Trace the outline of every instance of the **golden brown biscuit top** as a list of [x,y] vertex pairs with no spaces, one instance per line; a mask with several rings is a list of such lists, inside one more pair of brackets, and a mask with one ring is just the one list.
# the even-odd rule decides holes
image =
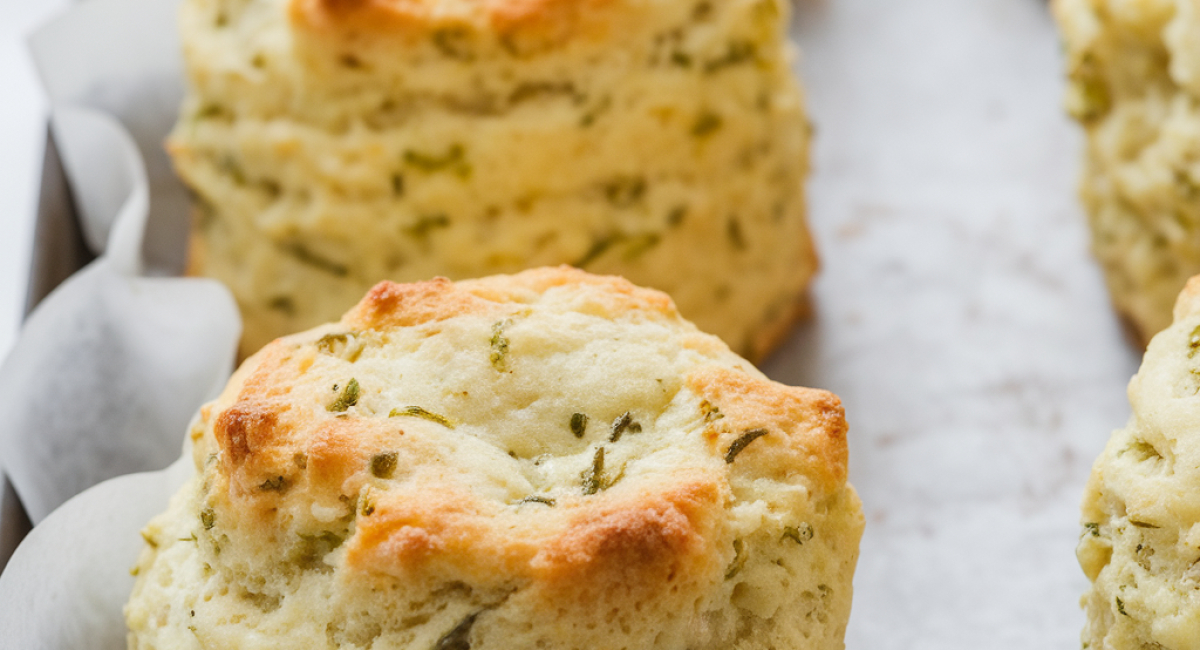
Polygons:
[[453,41],[469,33],[490,34],[503,38],[537,38],[546,44],[558,43],[578,36],[599,35],[615,16],[621,0],[290,0],[289,13],[294,26],[318,34],[357,37],[380,34],[417,36],[427,34],[440,34],[451,47]]
[[277,340],[245,363],[220,399],[202,412],[196,451],[206,484],[206,527],[224,537],[227,548],[277,547],[284,538],[318,539],[343,528],[346,568],[418,582],[436,577],[501,588],[516,580],[567,593],[572,585],[625,584],[631,573],[653,580],[720,573],[729,547],[728,522],[718,513],[765,482],[818,499],[844,489],[846,470],[846,426],[839,400],[825,391],[791,388],[772,382],[679,316],[665,294],[564,267],[455,283],[442,279],[407,285],[380,283],[338,323]]

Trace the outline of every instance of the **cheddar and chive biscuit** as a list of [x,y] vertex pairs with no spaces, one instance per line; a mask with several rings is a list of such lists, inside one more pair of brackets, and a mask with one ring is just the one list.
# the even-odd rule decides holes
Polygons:
[[1092,586],[1082,601],[1088,616],[1082,647],[1109,650],[1182,650],[1196,648],[1200,617],[1200,384],[1200,276],[1189,280],[1174,309],[1174,323],[1151,340],[1141,367],[1127,389],[1133,415],[1125,428],[1114,432],[1102,455],[1096,461],[1085,495],[1078,558]]
[[196,474],[147,527],[133,595],[125,610],[131,650],[192,648],[433,649],[840,649],[851,602],[851,583],[863,521],[859,500],[846,479],[846,425],[838,398],[825,391],[781,386],[680,317],[666,294],[565,267],[454,283],[443,279],[408,285],[380,283],[339,322],[274,341],[242,366],[219,399],[203,408],[191,431]]
[[1200,272],[1200,6],[1191,0],[1055,0],[1054,7],[1064,40],[1069,80],[1067,109],[1086,129],[1087,145],[1080,193],[1090,218],[1093,250],[1101,262],[1115,306],[1126,316],[1143,343],[1171,323],[1171,305],[1189,277]]
[[809,128],[786,34],[790,4],[779,0],[186,0],[181,22],[190,91],[168,145],[179,173],[198,198],[190,265],[193,272],[220,279],[231,288],[245,316],[244,354],[279,336],[335,319],[380,279],[411,281],[437,276],[460,279],[568,263],[598,273],[617,274],[670,293],[684,315],[754,360],[774,347],[800,312],[816,259],[805,221],[804,181],[807,176]]

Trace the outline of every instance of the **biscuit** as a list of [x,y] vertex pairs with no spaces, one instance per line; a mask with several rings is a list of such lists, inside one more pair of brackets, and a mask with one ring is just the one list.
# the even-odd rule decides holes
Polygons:
[[1093,585],[1082,601],[1087,614],[1082,647],[1127,650],[1196,648],[1200,604],[1195,595],[1200,586],[1200,310],[1200,276],[1190,280],[1176,303],[1173,324],[1152,339],[1139,371],[1127,388],[1133,415],[1125,428],[1115,432],[1096,462],[1086,490],[1082,515],[1083,528],[1077,553],[1081,566]]
[[190,90],[168,146],[179,174],[198,198],[190,265],[192,272],[217,278],[232,288],[246,321],[242,353],[251,353],[273,338],[336,319],[379,280],[415,281],[437,276],[462,279],[549,265],[570,264],[669,292],[685,316],[754,360],[763,357],[798,315],[817,261],[805,222],[804,181],[807,175],[809,128],[786,34],[790,4],[785,0],[353,0],[186,0],[181,19]]
[[457,283],[442,279],[406,285],[381,282],[339,322],[277,340],[244,363],[218,400],[204,407],[190,430],[196,474],[142,533],[147,543],[135,570],[138,580],[125,611],[131,649],[205,648],[422,649],[841,649],[863,519],[858,498],[846,479],[846,425],[839,400],[831,393],[773,383],[720,342],[681,318],[666,294],[562,266]]
[[1171,306],[1188,278],[1200,271],[1200,72],[1200,7],[1189,0],[1054,0],[1054,9],[1062,30],[1070,83],[1066,99],[1068,111],[1086,128],[1087,144],[1080,194],[1090,219],[1093,249],[1103,267],[1114,305],[1126,316],[1143,343],[1171,323]]

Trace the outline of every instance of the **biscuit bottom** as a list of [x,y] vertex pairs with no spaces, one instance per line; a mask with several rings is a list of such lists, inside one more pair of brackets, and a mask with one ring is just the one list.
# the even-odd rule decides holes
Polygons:
[[846,479],[846,424],[839,400],[828,392],[773,383],[716,338],[697,331],[662,293],[564,267],[455,283],[443,279],[408,285],[381,283],[339,322],[278,340],[247,361],[217,400],[202,409],[190,432],[197,474],[142,532],[147,544],[136,568],[138,579],[126,611],[130,649],[223,648],[617,649],[842,648],[863,521],[859,500]]

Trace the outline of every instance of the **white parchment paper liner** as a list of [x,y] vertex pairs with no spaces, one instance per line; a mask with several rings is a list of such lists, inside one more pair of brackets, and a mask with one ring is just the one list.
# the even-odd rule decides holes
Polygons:
[[174,20],[177,2],[159,0],[89,0],[35,34],[30,43],[53,107],[52,126],[88,243],[101,256],[49,295],[29,318],[8,358],[0,368],[0,461],[34,524],[75,494],[111,476],[166,467],[178,454],[186,424],[200,404],[219,390],[231,370],[240,323],[233,300],[224,286],[209,280],[154,277],[182,266],[187,194],[174,178],[161,145],[180,100],[181,67]]

